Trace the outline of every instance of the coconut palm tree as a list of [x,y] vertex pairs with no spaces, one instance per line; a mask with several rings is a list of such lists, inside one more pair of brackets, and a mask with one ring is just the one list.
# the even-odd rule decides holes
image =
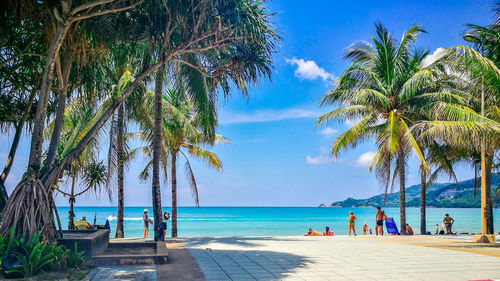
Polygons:
[[396,177],[399,177],[400,205],[400,221],[401,233],[405,234],[406,225],[405,206],[405,189],[406,161],[410,153],[415,152],[424,170],[428,170],[422,151],[409,128],[421,118],[421,111],[426,102],[437,100],[447,95],[436,91],[439,87],[440,70],[436,68],[428,68],[423,66],[427,52],[414,49],[413,45],[419,34],[426,32],[417,25],[410,27],[408,31],[404,33],[399,44],[382,24],[375,24],[376,36],[372,38],[373,46],[366,42],[358,42],[348,47],[344,58],[352,60],[352,64],[347,69],[338,79],[336,87],[325,95],[322,99],[322,105],[333,104],[340,104],[341,107],[323,115],[318,120],[317,125],[331,121],[357,121],[352,127],[336,138],[331,147],[332,154],[336,156],[343,150],[355,146],[360,142],[368,138],[375,137],[378,149],[370,166],[370,170],[375,167],[377,177],[384,185],[386,194]]
[[[168,167],[170,167],[170,172],[172,199],[172,237],[177,237],[177,164],[181,156],[185,162],[185,170],[187,179],[190,184],[196,207],[199,206],[198,190],[196,180],[188,156],[191,156],[203,160],[211,167],[222,172],[222,164],[218,157],[213,153],[203,148],[204,145],[211,145],[216,141],[228,142],[225,138],[216,135],[208,139],[204,132],[208,130],[201,127],[204,123],[200,122],[202,118],[187,95],[186,88],[182,87],[175,90],[170,87],[163,96],[162,110],[163,114],[162,121],[162,131],[163,137],[161,155],[161,165],[165,176],[168,172]],[[151,121],[142,122],[142,127],[147,134],[142,135],[144,140],[151,140],[151,129],[146,127],[151,125]],[[140,175],[141,179],[146,179],[150,177],[151,160],[147,164],[145,168]],[[150,157],[152,152],[150,146],[145,146],[143,150],[146,156]],[[151,120],[152,116],[152,114],[146,119]]]

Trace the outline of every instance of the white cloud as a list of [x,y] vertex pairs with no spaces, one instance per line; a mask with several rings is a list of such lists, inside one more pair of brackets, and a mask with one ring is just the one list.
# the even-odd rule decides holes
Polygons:
[[435,50],[433,54],[428,55],[422,60],[421,67],[426,67],[433,63],[438,59],[442,57],[445,53],[445,49],[440,47]]
[[312,165],[324,165],[333,163],[337,162],[335,158],[330,157],[326,156],[322,156],[312,157],[308,155],[306,157],[306,163]]
[[328,127],[325,128],[318,133],[322,134],[325,137],[331,137],[337,133],[338,131],[338,130]]
[[324,81],[329,80],[334,80],[335,77],[332,73],[328,73],[325,69],[318,66],[314,61],[294,58],[290,59],[286,59],[286,62],[292,65],[298,66],[294,73],[297,78],[301,79],[310,80],[314,80],[321,77]]
[[365,167],[369,166],[372,161],[373,157],[375,156],[375,152],[371,151],[369,151],[360,155],[358,159],[355,161],[356,165],[361,167]]
[[273,110],[260,110],[248,113],[232,112],[234,113],[223,112],[223,115],[221,119],[222,124],[249,123],[267,122],[285,120],[290,119],[313,118],[318,118],[321,114],[320,110],[315,110],[296,108],[285,108],[287,109]]

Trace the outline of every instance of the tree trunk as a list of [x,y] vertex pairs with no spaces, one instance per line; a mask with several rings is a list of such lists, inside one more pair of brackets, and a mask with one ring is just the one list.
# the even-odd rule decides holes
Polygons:
[[425,169],[421,165],[420,172],[421,179],[420,198],[420,234],[425,235],[426,233],[426,190],[427,186],[426,185],[426,173]]
[[63,69],[61,69],[61,65],[59,58],[57,58],[56,67],[59,84],[59,89],[58,102],[54,124],[53,132],[52,133],[46,159],[44,165],[44,169],[49,170],[51,169],[54,163],[60,139],[64,118],[67,95],[68,85],[72,61],[72,53],[66,56],[64,64]]
[[56,33],[50,45],[47,53],[46,62],[42,78],[37,108],[34,121],[28,165],[28,173],[33,172],[38,175],[41,165],[41,161],[43,138],[43,132],[45,128],[45,123],[47,107],[49,96],[50,88],[52,81],[55,63],[55,60],[68,30],[71,24],[57,23]]
[[160,180],[160,163],[162,140],[162,91],[163,83],[164,65],[162,64],[159,68],[156,74],[155,85],[154,108],[154,126],[153,149],[153,168],[152,189],[154,224],[154,240],[156,241],[160,240],[159,229],[161,221],[161,214],[162,210],[161,205]]
[[71,194],[69,199],[70,207],[68,215],[68,229],[73,229],[75,228],[74,223],[74,218],[75,216],[74,211],[74,207],[75,199],[74,194],[75,176],[72,176],[71,193],[69,194]]
[[172,203],[172,208],[171,212],[172,212],[171,218],[172,222],[171,231],[171,236],[173,237],[177,237],[177,190],[176,169],[176,160],[177,152],[172,150],[171,155],[171,181]]
[[398,164],[399,173],[400,187],[400,231],[401,235],[405,235],[406,233],[406,225],[405,194],[405,161],[404,152],[400,151],[398,155],[398,160],[397,158]]
[[490,234],[494,234],[494,227],[492,202],[491,189],[491,172],[493,163],[493,159],[492,152],[488,152],[486,156],[486,168],[485,172],[486,178],[485,177],[486,185],[486,189],[485,187],[486,195],[486,209],[485,211],[486,215],[487,233]]
[[124,238],[124,228],[123,224],[124,218],[124,163],[125,154],[124,156],[124,106],[123,104],[118,107],[117,133],[117,171],[118,193],[118,199],[117,222],[115,238]]
[[23,115],[16,127],[16,131],[11,146],[6,163],[5,164],[4,169],[0,177],[0,213],[2,212],[6,204],[8,199],[8,195],[6,189],[5,183],[8,176],[13,165],[15,156],[21,137],[23,128],[31,110],[32,105],[34,101],[37,90],[33,89],[30,94],[28,102],[24,110]]

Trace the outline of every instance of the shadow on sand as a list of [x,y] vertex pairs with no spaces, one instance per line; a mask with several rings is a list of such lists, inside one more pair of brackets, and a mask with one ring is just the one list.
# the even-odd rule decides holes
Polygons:
[[[291,237],[208,237],[204,238],[194,238],[178,239],[189,251],[196,261],[208,280],[216,280],[220,281],[227,280],[278,280],[290,276],[290,274],[310,264],[312,261],[306,257],[286,253],[267,250],[253,249],[259,247],[259,241],[291,241],[295,243],[305,241]],[[210,245],[223,244],[222,249],[212,249]]]

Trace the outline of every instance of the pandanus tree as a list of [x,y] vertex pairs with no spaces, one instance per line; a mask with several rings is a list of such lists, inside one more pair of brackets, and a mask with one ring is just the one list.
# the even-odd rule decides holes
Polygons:
[[[51,211],[54,206],[50,191],[70,165],[96,136],[116,110],[138,85],[167,62],[177,61],[197,71],[228,93],[230,84],[244,91],[247,83],[255,82],[262,76],[270,76],[272,65],[271,59],[276,49],[276,44],[279,39],[270,20],[271,15],[262,3],[248,0],[235,2],[227,0],[181,1],[168,1],[167,10],[162,19],[164,52],[152,57],[134,75],[135,79],[120,95],[109,98],[107,108],[97,116],[91,127],[79,141],[72,150],[49,169],[41,170],[42,133],[44,129],[46,111],[50,85],[54,82],[52,76],[56,57],[71,25],[81,22],[96,16],[128,10],[126,16],[131,38],[116,41],[117,48],[120,44],[134,45],[144,41],[133,36],[139,34],[133,31],[142,27],[151,12],[137,1],[109,1],[77,2],[63,1],[58,5],[44,8],[52,21],[43,24],[56,27],[45,56],[46,60],[39,93],[39,105],[36,112],[27,171],[11,195],[4,211],[4,219],[0,227],[0,233],[7,234],[12,228],[16,237],[22,236],[31,237],[38,231],[42,232],[45,239],[53,239],[56,235]],[[196,65],[185,59],[185,55],[195,56],[201,63]],[[52,3],[23,1],[33,5],[48,5]],[[14,1],[9,1],[10,4],[20,6]]]
[[376,24],[376,36],[372,38],[373,46],[366,42],[358,42],[348,47],[344,58],[352,60],[351,64],[338,79],[337,86],[322,98],[322,105],[339,104],[339,108],[325,114],[318,119],[318,124],[326,123],[330,121],[357,121],[354,125],[335,139],[331,148],[332,153],[336,156],[343,150],[355,147],[361,141],[371,138],[375,138],[378,149],[370,165],[370,169],[375,168],[377,177],[384,186],[386,194],[395,179],[399,177],[400,207],[400,230],[403,235],[406,229],[405,190],[406,162],[411,152],[416,154],[424,170],[428,169],[422,150],[410,129],[421,117],[422,105],[444,99],[454,98],[453,93],[444,93],[440,91],[440,80],[443,70],[435,67],[425,67],[424,60],[428,53],[414,48],[416,37],[424,31],[417,25],[412,26],[402,37],[399,44],[382,24]]
[[[185,163],[185,171],[187,179],[191,187],[192,194],[195,201],[195,205],[199,206],[198,190],[195,176],[190,163],[189,156],[203,160],[210,167],[220,171],[222,170],[222,164],[217,155],[205,149],[204,146],[214,145],[214,141],[227,141],[219,135],[207,136],[206,131],[215,132],[214,128],[204,128],[204,126],[212,126],[204,122],[200,114],[187,95],[187,88],[180,87],[176,89],[169,88],[163,96],[162,101],[162,139],[161,162],[164,176],[168,174],[167,168],[170,167],[170,172],[172,199],[172,226],[171,231],[172,237],[177,237],[177,163],[180,162],[180,157]],[[141,136],[146,141],[152,139],[152,132],[151,123],[152,115],[150,112],[150,116],[145,116],[145,119],[141,126],[145,133]],[[147,164],[145,168],[140,175],[141,179],[146,179],[151,176],[150,170],[153,163],[151,159]],[[143,148],[144,154],[150,158],[152,153],[149,145]]]

